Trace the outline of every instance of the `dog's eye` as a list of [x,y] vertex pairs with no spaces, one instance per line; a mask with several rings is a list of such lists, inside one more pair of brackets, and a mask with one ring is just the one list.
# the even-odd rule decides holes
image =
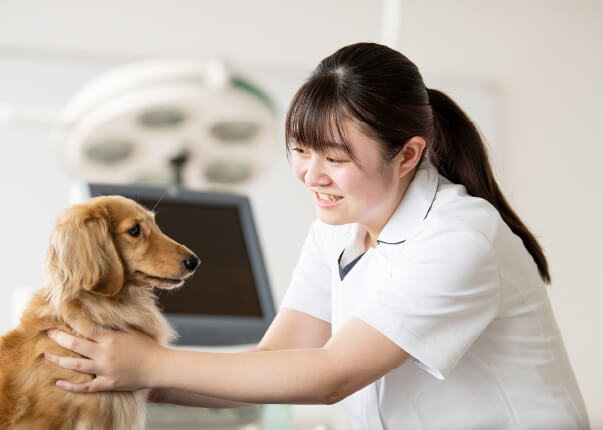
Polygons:
[[139,236],[141,231],[140,229],[140,225],[138,224],[131,228],[127,231],[132,237],[137,237]]

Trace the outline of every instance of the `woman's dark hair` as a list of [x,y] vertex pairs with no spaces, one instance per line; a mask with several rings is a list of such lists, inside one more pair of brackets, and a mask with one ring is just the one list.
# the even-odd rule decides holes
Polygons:
[[417,67],[401,53],[385,46],[373,43],[358,43],[344,47],[322,60],[306,82],[296,93],[287,112],[285,130],[287,147],[294,143],[301,144],[318,152],[325,152],[332,142],[339,142],[353,160],[354,156],[346,142],[342,126],[343,121],[351,120],[367,135],[379,142],[384,161],[392,160],[412,136],[422,136],[426,141],[429,160],[451,182],[464,185],[469,194],[485,199],[493,205],[513,232],[518,235],[536,263],[541,277],[546,283],[550,283],[548,263],[538,242],[506,201],[493,175],[484,143],[475,125],[455,102],[439,90],[427,89]]

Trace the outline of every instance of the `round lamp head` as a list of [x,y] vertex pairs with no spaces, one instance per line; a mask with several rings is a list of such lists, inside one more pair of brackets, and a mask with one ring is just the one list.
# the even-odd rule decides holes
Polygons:
[[262,173],[275,152],[276,126],[273,105],[267,95],[249,81],[228,71],[223,63],[179,60],[157,60],[129,64],[105,73],[81,90],[63,112],[63,124],[57,136],[67,165],[75,175],[89,182],[122,183],[167,183],[172,177],[170,160],[185,151],[188,155],[182,174],[183,185],[190,188],[207,188],[217,184],[235,187],[252,180]]

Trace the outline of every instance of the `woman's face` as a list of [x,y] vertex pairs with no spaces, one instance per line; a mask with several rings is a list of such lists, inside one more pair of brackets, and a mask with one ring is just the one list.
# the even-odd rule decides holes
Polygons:
[[317,153],[304,146],[302,142],[294,142],[292,146],[292,167],[298,179],[305,184],[313,199],[319,219],[328,224],[337,225],[355,222],[361,224],[370,232],[378,234],[392,214],[400,199],[400,175],[395,162],[385,163],[382,158],[378,142],[367,136],[351,121],[343,123],[343,129],[346,140],[356,159],[352,161],[340,144],[334,144],[324,153]]

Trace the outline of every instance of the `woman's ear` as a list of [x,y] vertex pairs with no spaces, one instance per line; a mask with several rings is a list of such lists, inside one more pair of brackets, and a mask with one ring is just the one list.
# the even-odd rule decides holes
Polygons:
[[406,141],[401,151],[395,156],[398,158],[399,166],[399,176],[403,177],[415,168],[419,163],[426,146],[426,142],[425,139],[419,136],[415,136]]
[[106,208],[96,207],[89,207],[85,204],[75,206],[65,211],[59,219],[51,237],[45,260],[47,280],[48,295],[55,305],[76,298],[82,289],[106,296],[113,296],[123,287],[124,279],[124,268],[109,230],[109,215]]

